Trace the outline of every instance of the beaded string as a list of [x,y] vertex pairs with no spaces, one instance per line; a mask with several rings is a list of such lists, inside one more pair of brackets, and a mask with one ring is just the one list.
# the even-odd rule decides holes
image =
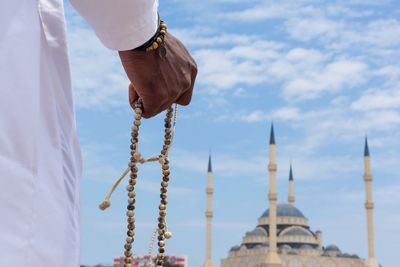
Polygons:
[[[163,147],[159,155],[146,159],[142,158],[138,150],[138,138],[142,115],[142,103],[139,98],[135,106],[135,119],[131,130],[130,161],[127,168],[115,183],[103,202],[99,206],[100,210],[104,210],[111,206],[110,199],[112,194],[116,188],[126,175],[130,172],[130,177],[129,182],[126,188],[128,192],[127,221],[127,235],[124,247],[124,254],[125,258],[124,263],[124,267],[132,267],[132,246],[134,241],[135,229],[135,221],[134,214],[136,200],[135,199],[136,194],[134,190],[136,185],[138,172],[137,163],[143,164],[147,162],[151,162],[158,161],[161,166],[163,176],[160,191],[160,202],[157,228],[153,235],[149,248],[149,256],[152,258],[153,245],[157,234],[158,243],[158,251],[156,259],[156,263],[157,267],[163,266],[165,249],[165,239],[170,239],[173,235],[168,231],[166,221],[167,195],[167,190],[169,179],[169,166],[168,153],[173,141],[176,124],[177,110],[177,106],[168,108],[164,122],[164,142]],[[173,117],[173,124],[170,123]]]

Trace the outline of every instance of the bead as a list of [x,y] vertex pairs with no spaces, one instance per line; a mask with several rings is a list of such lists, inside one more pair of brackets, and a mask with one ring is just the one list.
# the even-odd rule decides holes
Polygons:
[[128,203],[131,204],[135,203],[135,199],[133,198],[128,198]]
[[128,210],[134,210],[135,208],[136,207],[132,204],[129,204],[127,207]]
[[132,237],[132,239],[134,235],[134,231],[132,230],[128,230],[127,232],[127,236]]
[[157,43],[160,44],[164,41],[159,37],[157,37],[156,40]]
[[164,211],[160,211],[159,214],[160,216],[165,217],[166,216],[166,212]]
[[[139,120],[135,120],[134,123],[135,126],[139,126],[141,125],[141,121]],[[139,127],[137,127],[137,128],[138,128]]]
[[130,198],[134,198],[136,194],[134,194],[136,193],[132,191],[128,193],[128,195]]
[[141,154],[137,152],[134,153],[134,157],[136,160],[140,160],[141,158]]
[[158,243],[159,247],[164,247],[165,245],[164,241],[159,241]]
[[166,206],[162,204],[160,204],[159,207],[160,210],[165,210],[166,208]]
[[134,217],[129,217],[128,216],[127,221],[129,224],[133,224],[135,221]]
[[163,170],[169,170],[169,165],[168,164],[164,164],[162,167]]
[[164,181],[162,181],[161,184],[161,186],[166,187],[168,186],[168,183]]
[[132,210],[128,210],[126,214],[127,214],[128,217],[133,217],[134,213]]
[[165,238],[167,239],[171,239],[172,237],[172,233],[168,231],[164,233]]
[[165,251],[165,249],[163,248],[159,248],[158,251],[160,253],[164,253]]
[[126,250],[131,250],[132,246],[129,244],[125,244],[124,247]]
[[132,191],[133,190],[133,186],[131,185],[127,185],[126,189],[129,191]]
[[158,48],[159,46],[160,45],[156,42],[153,42],[151,46],[151,49],[154,50]]
[[126,257],[131,257],[132,255],[133,254],[129,251],[125,251],[124,254]]
[[166,29],[161,29],[160,32],[161,35],[165,35],[166,33]]
[[169,170],[163,170],[163,174],[164,176],[168,176],[170,174]]
[[139,115],[143,114],[142,113],[142,112],[141,108],[136,107],[135,109],[135,113]]
[[133,186],[136,185],[136,179],[130,179],[129,182],[129,184]]
[[132,243],[133,242],[133,238],[131,237],[127,237],[126,240],[127,243]]

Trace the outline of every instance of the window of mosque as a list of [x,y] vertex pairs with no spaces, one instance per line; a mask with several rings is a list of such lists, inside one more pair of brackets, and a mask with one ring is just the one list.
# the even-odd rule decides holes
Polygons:
[[336,267],[334,263],[330,262],[328,262],[324,264],[324,267]]
[[290,267],[301,267],[301,262],[299,260],[293,259],[295,260],[291,260],[289,266]]
[[308,262],[306,266],[307,267],[320,267],[320,266],[316,260],[312,260]]

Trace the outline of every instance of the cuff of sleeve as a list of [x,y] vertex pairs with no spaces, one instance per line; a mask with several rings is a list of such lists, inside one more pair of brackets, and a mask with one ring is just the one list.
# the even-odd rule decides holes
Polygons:
[[107,48],[120,51],[131,50],[140,46],[145,43],[154,35],[158,28],[158,1],[154,1],[154,4],[148,9],[140,15],[141,18],[135,18],[135,24],[127,25],[115,31],[100,32],[96,32],[98,37]]

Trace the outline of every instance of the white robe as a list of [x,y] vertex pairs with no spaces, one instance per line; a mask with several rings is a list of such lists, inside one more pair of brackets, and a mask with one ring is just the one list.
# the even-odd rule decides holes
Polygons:
[[[80,214],[79,189],[82,165],[80,150],[76,133],[72,93],[67,49],[65,24],[62,0],[2,0],[0,4],[0,267],[6,266],[19,267],[25,266],[42,267],[79,267],[80,235]],[[147,41],[154,33],[157,27],[157,12],[158,2],[154,0],[75,0],[71,3],[87,20],[105,46],[115,50],[132,49]]]

